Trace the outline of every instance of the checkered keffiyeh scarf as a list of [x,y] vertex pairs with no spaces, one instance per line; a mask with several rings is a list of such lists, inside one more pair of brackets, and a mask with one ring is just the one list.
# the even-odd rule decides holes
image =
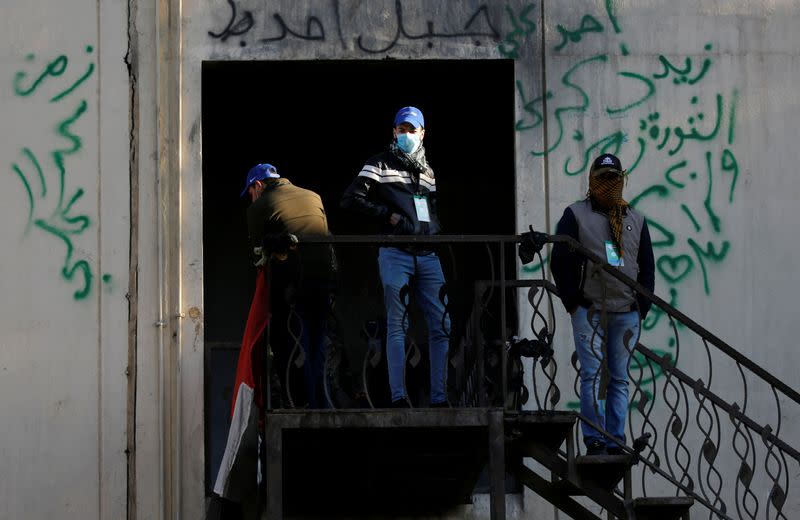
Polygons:
[[625,178],[623,174],[610,179],[602,178],[596,175],[590,175],[587,197],[591,198],[603,211],[607,212],[610,226],[613,243],[617,248],[620,257],[624,256],[622,241],[622,229],[624,216],[629,203],[622,198],[622,193]]
[[425,147],[421,144],[412,154],[408,154],[399,148],[400,147],[394,142],[390,144],[390,151],[401,163],[406,171],[412,172],[418,175],[423,173],[427,173],[429,169],[425,153]]

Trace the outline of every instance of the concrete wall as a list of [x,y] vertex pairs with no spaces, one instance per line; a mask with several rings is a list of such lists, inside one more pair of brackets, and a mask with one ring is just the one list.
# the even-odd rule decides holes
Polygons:
[[[552,231],[565,206],[586,193],[585,163],[600,151],[616,152],[632,172],[626,194],[649,217],[657,243],[657,293],[791,385],[798,358],[792,332],[800,250],[792,224],[800,218],[800,185],[792,169],[800,116],[799,7],[791,1],[647,1],[497,2],[356,1],[158,0],[51,3],[10,1],[2,25],[0,111],[5,129],[0,147],[7,174],[0,194],[1,232],[10,253],[0,256],[3,303],[0,324],[0,415],[2,419],[0,517],[123,518],[201,517],[203,506],[202,196],[201,65],[203,60],[376,59],[486,58],[515,60],[518,227]],[[647,321],[643,341],[665,353],[675,350],[665,318]],[[708,381],[704,348],[683,342],[679,366]],[[570,340],[562,310],[557,310],[560,367],[569,367]],[[775,419],[773,398],[763,390],[751,395],[750,405],[766,421]],[[741,401],[741,382],[715,372],[712,389]],[[781,437],[798,438],[798,410],[787,407]],[[553,513],[531,498],[525,505],[548,519]],[[788,518],[800,510],[797,496],[790,496]],[[536,267],[521,270],[525,276],[537,276]]]
[[[800,215],[795,201],[800,188],[790,163],[800,108],[796,85],[798,37],[790,28],[800,20],[798,5],[792,2],[644,2],[546,2],[544,32],[546,87],[519,96],[530,103],[523,108],[521,131],[534,133],[543,145],[529,151],[545,161],[547,223],[552,231],[565,206],[586,194],[586,161],[604,151],[617,153],[631,173],[626,190],[627,199],[648,216],[657,262],[656,293],[779,378],[793,384],[798,354],[793,346],[793,300],[800,278],[794,269],[799,256],[791,225]],[[749,376],[747,394],[737,369],[682,326],[675,333],[666,317],[655,312],[645,321],[642,342],[658,352],[675,358],[680,344],[678,367],[733,403],[743,404],[759,424],[778,425],[779,417],[773,390]],[[732,510],[736,475],[741,462],[731,444],[731,424],[724,414],[712,424],[698,408],[690,388],[685,443],[692,448],[692,476],[696,489],[702,487],[710,498],[719,485],[700,455],[704,427],[720,449],[716,463],[724,476],[723,495]],[[667,430],[668,404],[680,401],[670,391],[663,393],[665,375],[637,369],[634,363],[633,377],[655,378],[648,386],[654,393],[659,441],[677,450],[675,439]],[[575,378],[569,367],[570,329],[562,308],[556,317],[562,328],[558,341],[563,384]],[[797,439],[799,406],[783,402],[781,438]],[[758,459],[755,477],[763,510],[772,482],[762,459]],[[537,117],[546,90],[547,132]],[[800,501],[793,496],[787,504],[787,517],[797,513]],[[797,463],[790,460],[787,470],[796,475]],[[566,405],[575,407],[577,399],[571,392]],[[789,482],[785,469],[779,480],[783,487]]]
[[71,2],[13,1],[3,2],[0,61],[0,109],[2,117],[0,211],[3,223],[0,229],[4,250],[0,258],[0,448],[0,518],[124,518],[126,511],[126,397],[127,391],[129,248],[130,238],[128,76],[123,58],[127,49],[126,6],[118,2],[76,0]]

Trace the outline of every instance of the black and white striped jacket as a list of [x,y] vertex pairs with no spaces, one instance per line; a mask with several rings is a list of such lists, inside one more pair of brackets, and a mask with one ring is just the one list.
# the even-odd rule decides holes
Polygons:
[[[433,171],[428,166],[425,172],[419,175],[405,170],[401,162],[390,152],[386,151],[369,159],[363,167],[361,171],[345,192],[339,205],[343,208],[355,211],[373,218],[380,223],[381,234],[430,235],[439,233],[440,229],[436,201],[436,185]],[[427,196],[430,222],[422,222],[418,220],[414,200],[415,195]],[[395,226],[391,226],[389,219],[393,212],[402,216],[402,220]]]

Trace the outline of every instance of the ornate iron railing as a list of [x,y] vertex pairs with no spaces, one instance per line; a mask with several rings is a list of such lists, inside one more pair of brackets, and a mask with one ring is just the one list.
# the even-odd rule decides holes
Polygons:
[[[448,328],[444,331],[450,338],[451,349],[448,362],[451,380],[455,376],[456,383],[451,385],[450,406],[485,406],[491,401],[502,404],[503,389],[507,387],[505,375],[507,356],[503,355],[500,348],[508,340],[505,328],[498,325],[507,323],[507,301],[503,298],[495,305],[499,311],[497,331],[493,340],[499,352],[488,352],[496,362],[498,378],[496,382],[484,373],[485,364],[479,361],[486,357],[482,342],[472,340],[484,336],[479,322],[488,316],[490,295],[476,298],[473,325],[456,335]],[[477,235],[461,236],[339,236],[326,237],[300,237],[301,244],[331,243],[340,251],[344,248],[373,248],[383,246],[421,246],[438,248],[444,251],[440,256],[443,267],[456,268],[452,246],[471,246],[483,256],[488,269],[488,279],[497,282],[478,281],[475,287],[495,286],[498,294],[506,293],[506,262],[512,258],[506,255],[518,241],[518,236]],[[377,407],[382,402],[371,382],[385,355],[383,348],[385,329],[381,304],[369,310],[360,323],[360,342],[366,343],[363,358],[349,361],[348,369],[352,375],[358,373],[356,391],[362,399],[359,403],[366,407]],[[307,361],[301,342],[303,327],[292,290],[278,296],[288,308],[285,325],[289,342],[289,353],[284,362],[269,373],[271,377],[279,376],[283,384],[281,401],[276,406],[293,408],[301,404],[295,401],[296,380],[305,377],[302,370]],[[340,334],[341,324],[335,309],[338,299],[334,295],[328,327],[327,352],[324,371],[326,405],[331,408],[346,407],[351,404],[335,397],[345,394],[337,385],[343,364],[345,338]],[[416,339],[419,325],[412,320],[404,321],[407,343],[406,362],[414,368],[423,358]],[[445,286],[441,287],[437,296],[445,308],[445,317],[451,317],[453,313],[447,294],[447,285],[451,280],[446,280]],[[400,295],[407,316],[411,311],[410,291],[405,289]],[[370,281],[379,293],[379,280]],[[487,393],[487,385],[494,388]],[[336,257],[347,256],[337,252]],[[348,291],[341,286],[338,291]]]
[[[781,435],[784,422],[800,413],[800,394],[783,382],[635,281],[624,275],[570,237],[552,236],[531,232],[521,236],[528,250],[534,250],[543,266],[541,247],[547,243],[562,243],[653,303],[653,312],[661,313],[669,321],[674,348],[669,352],[660,352],[645,346],[646,338],[640,338],[633,349],[629,377],[632,387],[628,417],[628,434],[634,441],[635,452],[643,463],[639,468],[639,485],[646,496],[660,483],[647,478],[650,473],[658,473],[709,510],[709,518],[786,519],[796,515],[798,503],[787,505],[788,494],[800,459],[795,440]],[[545,277],[543,268],[541,278],[532,282],[528,298],[534,309],[529,331],[537,338],[548,341],[555,328],[552,300],[558,291]],[[535,387],[549,387],[555,378],[547,369],[547,359],[539,357],[546,382],[537,381],[535,371],[530,383]],[[705,362],[698,362],[696,354],[688,366],[679,362],[693,347],[699,349]],[[542,410],[556,408],[557,402],[537,403],[535,407]],[[577,357],[573,353],[571,362],[576,371],[573,382],[577,394]],[[547,300],[547,314],[540,309]]]
[[[647,347],[647,337],[642,337],[633,348],[629,376],[631,387],[627,431],[631,445],[624,448],[639,459],[636,478],[641,494],[685,493],[707,508],[710,518],[787,519],[799,506],[787,500],[800,457],[794,440],[781,435],[787,418],[800,418],[800,394],[641,285],[611,267],[571,238],[530,232],[519,236],[446,236],[424,237],[365,236],[301,237],[301,243],[332,243],[335,247],[413,245],[442,246],[467,245],[485,251],[485,261],[472,254],[469,262],[488,262],[488,276],[474,280],[474,300],[469,318],[460,321],[467,325],[452,331],[450,361],[452,406],[502,406],[508,409],[530,408],[546,412],[569,408],[564,389],[572,386],[577,397],[578,365],[571,339],[557,346],[556,318],[566,315],[553,303],[558,291],[541,268],[540,279],[519,280],[506,269],[511,248],[518,244],[544,266],[541,250],[545,244],[563,243],[653,303],[653,311],[669,322],[674,346],[668,353]],[[360,374],[358,389],[362,394],[364,407],[379,405],[369,381],[384,356],[380,310],[376,309],[361,324],[361,339],[368,345],[361,360],[350,360],[349,372]],[[345,339],[338,333],[337,312],[331,312],[325,373],[325,397],[329,407],[349,406],[334,396],[343,394],[337,383],[341,377]],[[510,330],[508,294],[515,294],[519,316],[530,316],[526,332]],[[288,363],[300,369],[305,360],[296,330]],[[407,360],[412,365],[420,359],[419,349],[410,326]],[[690,353],[690,345],[702,352],[704,363],[694,357],[689,367],[679,362]],[[290,378],[293,370],[286,368],[288,404],[292,406]],[[449,247],[442,265],[455,264]],[[576,372],[558,371],[559,365],[570,364]],[[444,288],[438,296],[446,303]],[[591,425],[609,436],[600,425]],[[657,473],[662,479],[648,478]],[[581,421],[590,421],[579,413]]]

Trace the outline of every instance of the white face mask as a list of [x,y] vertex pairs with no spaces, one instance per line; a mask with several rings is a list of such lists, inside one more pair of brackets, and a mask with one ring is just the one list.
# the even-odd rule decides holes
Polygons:
[[419,133],[411,133],[407,132],[405,133],[398,134],[396,138],[398,147],[406,153],[411,154],[415,152],[419,148],[421,141]]

